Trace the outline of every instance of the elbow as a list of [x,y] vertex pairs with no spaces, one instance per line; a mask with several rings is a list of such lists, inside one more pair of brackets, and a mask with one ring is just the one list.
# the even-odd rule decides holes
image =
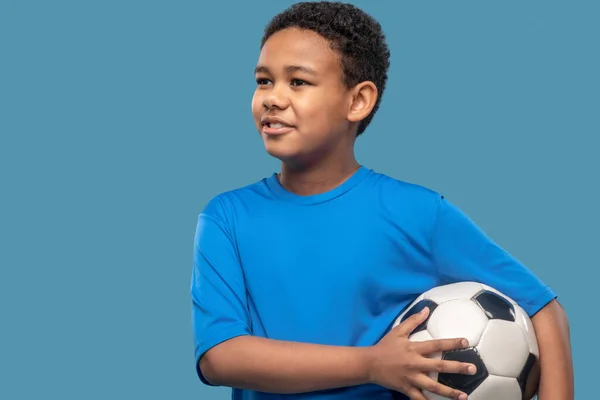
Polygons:
[[232,369],[232,366],[238,364],[237,355],[239,352],[234,344],[233,349],[231,344],[237,342],[237,338],[230,339],[211,348],[202,355],[198,363],[198,367],[201,374],[208,383],[215,386],[232,386],[232,381],[236,380],[236,371]]
[[208,351],[200,358],[198,368],[205,380],[211,385],[218,386],[222,385],[222,383],[218,371],[217,362],[215,359],[215,353],[212,349]]

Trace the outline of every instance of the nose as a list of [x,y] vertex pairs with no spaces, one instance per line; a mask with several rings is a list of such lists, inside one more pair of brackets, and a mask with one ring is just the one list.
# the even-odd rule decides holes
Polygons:
[[277,87],[277,85],[274,85],[267,95],[263,98],[263,106],[269,110],[275,108],[284,109],[289,105],[289,100],[282,91],[282,89]]

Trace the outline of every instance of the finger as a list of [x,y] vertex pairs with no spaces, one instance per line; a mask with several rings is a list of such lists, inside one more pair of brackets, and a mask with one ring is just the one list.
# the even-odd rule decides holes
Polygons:
[[439,339],[416,342],[414,348],[422,355],[454,350],[466,348],[469,346],[467,339],[463,338],[452,338],[450,339]]
[[439,359],[435,360],[435,359],[424,358],[417,367],[420,371],[427,372],[450,373],[457,374],[474,375],[477,371],[476,366],[472,364],[455,361],[450,361]]
[[419,326],[422,322],[426,320],[429,314],[429,308],[425,307],[420,312],[410,316],[410,317],[401,323],[397,326],[398,332],[401,336],[408,337],[415,328]]
[[419,374],[415,379],[414,383],[417,387],[432,393],[436,394],[445,398],[457,400],[467,400],[467,395],[459,390],[452,388],[442,384],[423,374]]

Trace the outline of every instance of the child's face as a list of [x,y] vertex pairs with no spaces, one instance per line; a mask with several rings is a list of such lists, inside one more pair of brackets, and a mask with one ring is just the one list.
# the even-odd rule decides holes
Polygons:
[[280,160],[301,166],[316,161],[316,158],[330,156],[339,151],[346,151],[344,143],[353,143],[354,135],[348,115],[352,102],[352,92],[342,82],[343,72],[339,57],[330,47],[328,42],[319,35],[311,31],[290,28],[278,32],[269,38],[261,50],[256,71],[257,87],[252,100],[252,111],[257,128],[263,139],[267,152]]

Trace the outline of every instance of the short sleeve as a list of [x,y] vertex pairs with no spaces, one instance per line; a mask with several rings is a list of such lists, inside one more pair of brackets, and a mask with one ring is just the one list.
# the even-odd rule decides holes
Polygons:
[[432,247],[433,259],[444,284],[461,281],[474,281],[483,283],[496,289],[510,297],[518,304],[531,316],[556,297],[555,293],[522,263],[502,248],[489,237],[462,211],[440,195],[436,218],[432,234]]
[[211,348],[229,339],[239,336],[250,334],[246,292],[241,266],[237,253],[235,243],[227,223],[226,212],[222,202],[217,197],[211,201],[198,217],[196,232],[194,237],[193,268],[191,284],[193,337],[195,349],[196,372],[203,383],[210,385],[201,372],[198,364],[202,355]]

